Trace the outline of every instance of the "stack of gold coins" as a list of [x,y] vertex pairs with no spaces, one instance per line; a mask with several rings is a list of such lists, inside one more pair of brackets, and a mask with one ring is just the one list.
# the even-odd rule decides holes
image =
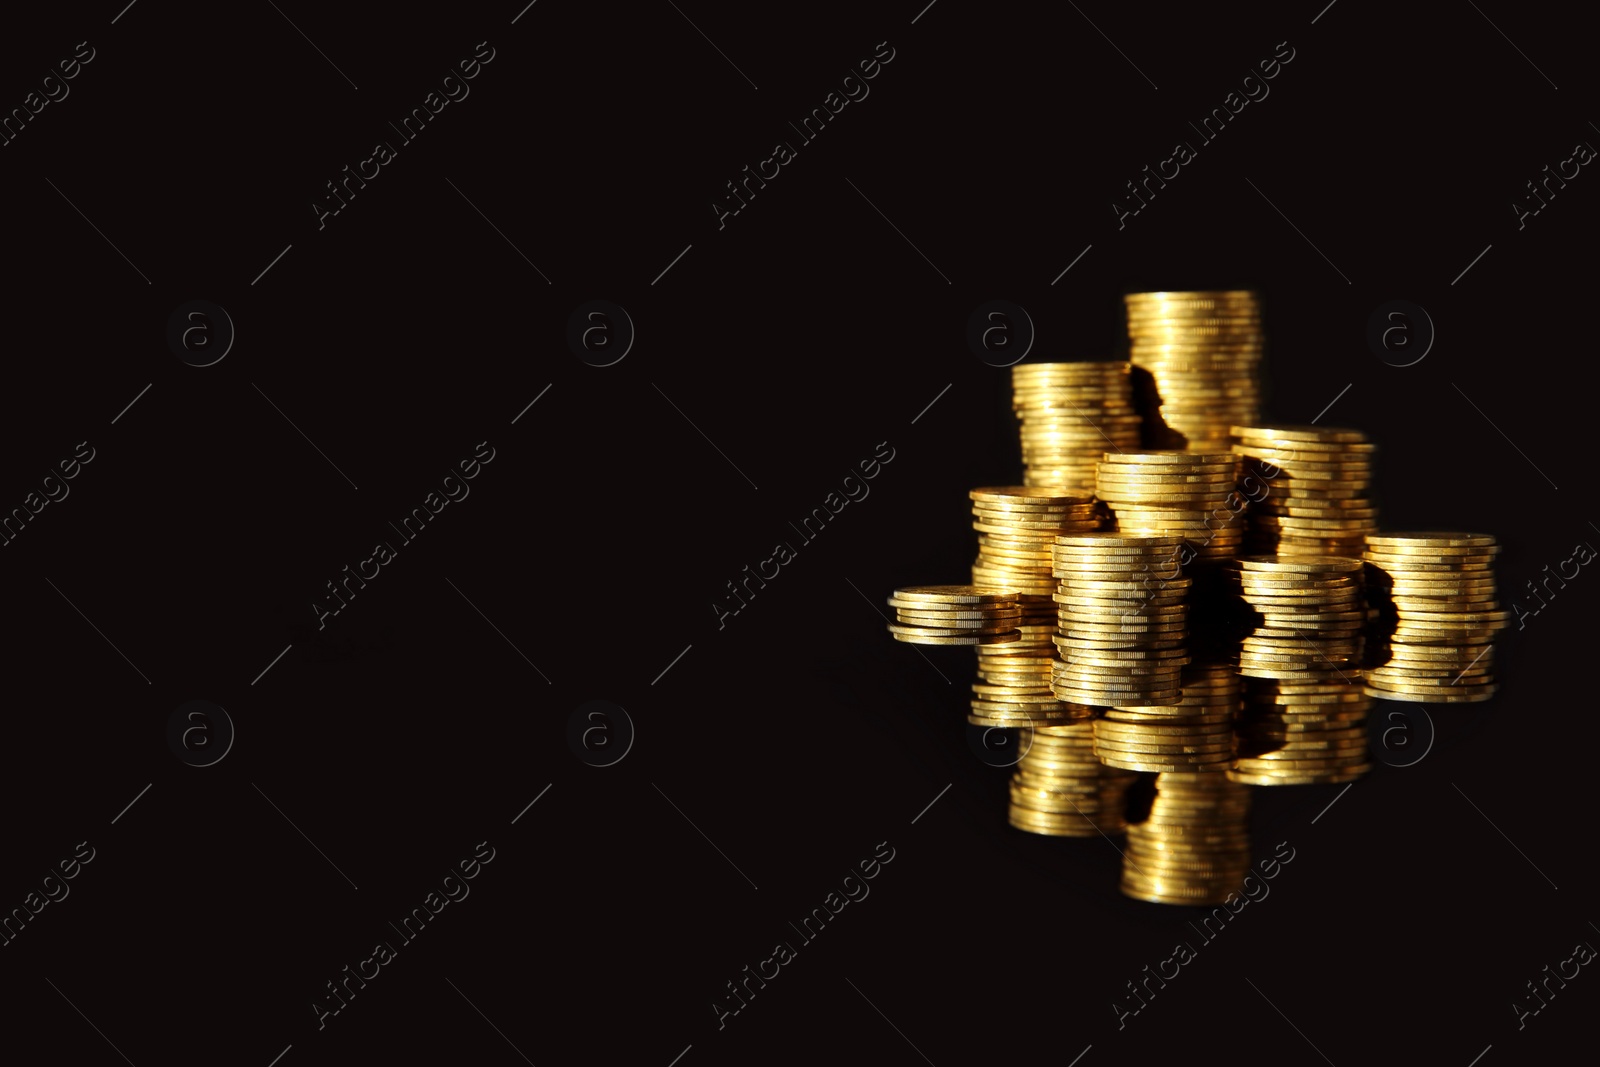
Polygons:
[[1025,485],[1054,486],[1087,492],[1093,490],[1096,462],[1107,448],[1132,449],[1139,447],[1141,419],[1133,406],[1128,362],[1023,363],[1012,367],[1013,407],[1019,418]]
[[1255,554],[1361,556],[1365,535],[1377,530],[1377,511],[1368,496],[1375,446],[1358,430],[1315,427],[1237,425],[1231,429],[1237,439],[1232,450],[1243,457],[1247,484],[1253,477],[1260,486],[1248,510],[1247,551]]
[[1018,728],[1086,722],[1092,714],[1092,709],[1086,705],[1061,700],[1053,693],[1047,675],[1043,685],[1037,684],[1038,671],[1015,677],[991,668],[983,677],[983,681],[973,684],[968,723],[984,727]]
[[1193,664],[1182,669],[1181,680],[1181,704],[1155,707],[1112,707],[1093,722],[1095,755],[1108,766],[1143,772],[1170,772],[1227,768],[1233,757],[1233,731],[1235,715],[1240,703],[1240,678],[1230,664]]
[[1106,533],[1055,537],[1053,570],[1058,580],[1058,632],[1054,639],[1062,661],[1054,665],[1052,690],[1063,700],[1098,706],[1163,706],[1180,702],[1180,669],[1188,662],[1186,646],[1187,593],[1193,580],[1182,576],[1175,554],[1184,541],[1176,535],[1148,536]]
[[1347,557],[1246,556],[1236,561],[1227,571],[1246,603],[1258,617],[1256,626],[1243,637],[1239,653],[1240,673],[1250,679],[1246,687],[1245,708],[1236,729],[1236,757],[1228,776],[1234,781],[1254,785],[1324,784],[1349,781],[1366,771],[1366,719],[1371,702],[1360,686],[1366,617],[1361,560]]
[[1094,756],[1091,724],[1042,727],[1032,731],[1031,746],[1020,760],[1011,780],[1009,822],[1015,828],[1044,835],[1076,837],[1118,834],[1125,830],[1125,792],[1138,775],[1105,767]]
[[929,645],[980,645],[1015,641],[1020,637],[1019,626],[1021,615],[1017,594],[988,591],[972,585],[906,586],[895,590],[888,602],[897,611],[897,622],[889,625],[890,632],[898,641]]
[[1232,452],[1132,451],[1123,453],[1105,453],[1097,467],[1095,495],[1112,507],[1118,532],[1140,534],[1180,534],[1190,545],[1184,558],[1199,562],[1221,561],[1237,555],[1244,533],[1243,509],[1235,497],[1239,460]]
[[1273,679],[1249,679],[1245,685],[1245,708],[1237,728],[1236,740],[1238,756],[1227,776],[1233,781],[1249,785],[1337,784],[1353,780],[1367,771],[1367,719],[1372,702],[1353,675],[1348,681],[1337,676],[1323,681],[1281,681]]
[[1245,556],[1228,565],[1227,575],[1247,604],[1259,618],[1243,638],[1238,653],[1239,673],[1247,677],[1321,681],[1329,675],[1358,675],[1364,649],[1363,634],[1366,618],[1361,559],[1342,557]]
[[968,723],[984,727],[1017,728],[1084,723],[1092,716],[1093,709],[1084,704],[1062,700],[1054,694],[1051,685],[1051,658],[1026,656],[985,657],[984,650],[1008,645],[980,645],[980,681],[973,684]]
[[1461,703],[1484,701],[1493,696],[1492,643],[1495,633],[1509,626],[1510,612],[1499,609],[1492,566],[1499,549],[1493,534],[1425,532],[1368,535],[1366,554],[1369,581],[1394,617],[1394,629],[1385,646],[1376,647],[1369,662],[1379,663],[1365,671],[1368,694],[1391,700]]
[[[1125,294],[1132,365],[1149,376],[1143,387],[1154,389],[1154,395],[1145,397],[1148,446],[1207,452],[1227,451],[1230,425],[1254,423],[1260,414],[1259,366],[1262,355],[1262,326],[1257,294],[1249,291],[1212,292],[1148,292]],[[1159,416],[1151,409],[1159,404]]]
[[1008,726],[1084,720],[1091,713],[1085,705],[1057,700],[1051,690],[1056,612],[1052,549],[1056,534],[1092,532],[1104,526],[1104,513],[1090,494],[1072,494],[1062,489],[1038,487],[983,487],[969,491],[980,548],[972,569],[973,585],[996,591],[1017,593],[1021,612],[1018,641],[977,646],[979,684],[975,686],[969,722],[983,726]]
[[979,535],[979,550],[972,569],[972,584],[1047,598],[1056,591],[1052,551],[1055,536],[1099,531],[1104,525],[1104,516],[1090,493],[1072,494],[1058,488],[1017,486],[976,488],[970,491],[975,529]]
[[1121,888],[1126,895],[1150,902],[1176,904],[1219,904],[1239,891],[1250,864],[1250,841],[1247,827],[1250,797],[1247,787],[1233,783],[1222,772],[1163,772],[1156,777],[1156,793],[1146,820],[1128,825]]

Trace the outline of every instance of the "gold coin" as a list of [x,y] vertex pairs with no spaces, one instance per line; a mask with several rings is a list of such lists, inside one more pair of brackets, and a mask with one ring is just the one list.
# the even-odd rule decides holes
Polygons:
[[1181,546],[1181,539],[1163,536],[1132,536],[1115,533],[1100,534],[1080,536],[1058,536],[1055,540],[1055,544],[1065,547],[1090,549],[1119,547],[1131,550],[1144,550],[1175,549]]
[[892,634],[909,638],[928,637],[979,637],[1005,633],[1016,634],[1015,626],[1009,627],[1003,624],[999,626],[963,627],[935,627],[897,623],[890,623],[889,628]]
[[1233,426],[1229,428],[1229,434],[1244,441],[1255,440],[1278,440],[1310,443],[1339,444],[1363,443],[1368,439],[1362,431],[1352,429],[1311,426],[1275,425],[1258,427],[1244,426]]
[[912,618],[967,620],[993,620],[1003,618],[1020,618],[1021,612],[1015,607],[1002,607],[996,610],[988,610],[980,606],[970,606],[952,605],[947,611],[929,607],[909,607],[903,602],[894,605],[903,621],[908,621]]
[[1216,453],[1201,453],[1178,450],[1142,450],[1121,452],[1103,452],[1101,458],[1104,462],[1156,467],[1167,466],[1180,467],[1198,465],[1232,465],[1236,459],[1230,452]]
[[1023,486],[1003,486],[999,487],[979,487],[969,490],[969,498],[974,501],[992,501],[998,503],[1025,503],[1057,507],[1064,507],[1080,505],[1089,502],[1087,497],[1059,493],[1049,490]]
[[[1126,696],[1126,691],[1097,686],[1083,686],[1060,684],[1055,687],[1056,692],[1064,701],[1100,705],[1123,702]],[[1162,702],[1173,703],[1177,702],[1177,691],[1173,689],[1138,693],[1140,703],[1153,704]]]
[[[1015,630],[1008,634],[995,635],[977,634],[970,636],[920,636],[920,633],[894,633],[894,639],[908,643],[935,645],[976,645],[990,643],[999,643],[1009,640],[1015,640]],[[919,628],[909,628],[915,631]]]
[[935,624],[917,620],[897,619],[891,626],[896,628],[893,632],[902,632],[914,636],[955,636],[988,635],[1003,633],[1017,633],[1017,627],[1014,621],[1003,621],[992,623],[980,621],[970,621],[965,625],[951,624]]
[[1480,548],[1498,545],[1494,535],[1486,534],[1441,532],[1416,532],[1390,533],[1369,536],[1367,542],[1370,546],[1403,550],[1446,547],[1451,548]]
[[987,592],[970,585],[932,585],[896,588],[893,595],[894,599],[902,601],[923,601],[948,604],[1007,604],[1016,603],[1016,594]]
[[1500,552],[1499,546],[1488,547],[1474,546],[1401,547],[1396,545],[1374,546],[1369,545],[1364,556],[1370,562],[1387,562],[1404,566],[1412,562],[1491,562]]
[[1294,785],[1339,784],[1357,779],[1371,769],[1369,764],[1338,772],[1325,774],[1303,774],[1279,776],[1257,774],[1232,770],[1227,772],[1229,779],[1240,784],[1255,785]]

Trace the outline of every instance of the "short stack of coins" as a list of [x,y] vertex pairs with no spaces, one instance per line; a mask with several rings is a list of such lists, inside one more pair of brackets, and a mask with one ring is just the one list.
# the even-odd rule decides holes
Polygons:
[[1013,407],[1019,419],[1025,485],[1052,486],[1087,492],[1093,490],[1096,463],[1106,448],[1131,449],[1139,448],[1141,419],[1133,405],[1128,362],[1099,362],[1023,363],[1012,367]]
[[1314,427],[1236,425],[1231,429],[1236,438],[1232,451],[1246,458],[1243,469],[1247,484],[1259,485],[1249,508],[1246,551],[1255,554],[1360,557],[1366,534],[1377,531],[1377,510],[1368,496],[1375,448],[1360,430]]
[[1234,755],[1233,733],[1235,716],[1240,704],[1240,678],[1230,664],[1193,664],[1183,668],[1180,681],[1182,695],[1180,704],[1155,707],[1110,707],[1093,723],[1095,755],[1107,766],[1142,772],[1170,772],[1227,769]]
[[1299,680],[1321,680],[1328,675],[1358,675],[1364,648],[1363,631],[1366,619],[1362,560],[1346,557],[1244,556],[1227,565],[1226,573],[1246,604],[1259,618],[1242,638],[1238,653],[1239,673],[1247,677]]
[[1254,423],[1260,414],[1259,368],[1263,347],[1260,309],[1257,294],[1250,291],[1125,293],[1131,364],[1149,375],[1156,394],[1146,402],[1159,404],[1159,417],[1149,418],[1147,445],[1207,452],[1227,451],[1230,425]]
[[1017,594],[1021,613],[1018,641],[977,646],[979,684],[974,685],[969,723],[987,727],[1004,727],[1084,720],[1091,714],[1087,706],[1058,700],[1051,691],[1052,666],[1057,657],[1053,638],[1056,628],[1052,547],[1055,535],[1098,531],[1104,524],[1103,511],[1089,493],[1073,494],[1060,488],[1020,487],[981,487],[969,491],[980,550],[972,568],[972,583],[978,587]]
[[[973,684],[968,723],[987,728],[1023,728],[1084,723],[1093,715],[1093,708],[1080,703],[1062,700],[1053,693],[1050,682],[1050,669],[1054,659],[1028,656],[985,657],[980,654],[979,681]],[[1045,680],[1042,685],[1037,681],[1042,674]],[[981,644],[980,649],[994,648]]]
[[1061,659],[1053,668],[1052,689],[1061,700],[1097,706],[1160,706],[1180,703],[1180,670],[1188,661],[1186,645],[1187,595],[1193,579],[1183,577],[1175,555],[1184,540],[1176,535],[1150,536],[1105,533],[1055,537],[1054,573],[1058,580],[1058,632],[1054,639]]
[[1056,591],[1052,550],[1056,535],[1090,533],[1104,528],[1104,516],[1091,493],[1072,494],[1058,488],[1017,486],[973,488],[969,493],[980,548],[973,564],[973,584],[1047,599]]
[[1493,696],[1492,643],[1495,633],[1509,626],[1510,612],[1499,609],[1492,566],[1499,549],[1493,535],[1443,532],[1368,534],[1366,555],[1368,581],[1393,617],[1394,629],[1385,646],[1375,647],[1369,661],[1376,664],[1364,672],[1368,694],[1390,700],[1466,703],[1486,700]]
[[1243,508],[1230,505],[1230,498],[1236,492],[1239,460],[1231,451],[1208,453],[1176,451],[1132,451],[1121,453],[1105,453],[1097,466],[1095,495],[1112,508],[1118,532],[1142,534],[1179,534],[1189,543],[1194,563],[1222,561],[1237,555],[1244,536]]
[[1235,733],[1238,756],[1227,776],[1237,783],[1263,786],[1337,784],[1354,780],[1371,768],[1367,761],[1367,720],[1372,701],[1353,674],[1347,681],[1336,676],[1322,681],[1284,681],[1269,679],[1246,679],[1245,706]]
[[1091,723],[1042,727],[1031,732],[1031,745],[1018,763],[1010,784],[1009,824],[1021,830],[1051,836],[1080,837],[1119,834],[1125,830],[1125,793],[1138,775],[1104,766],[1095,756]]
[[1250,840],[1247,827],[1250,802],[1248,787],[1232,783],[1223,773],[1211,772],[1163,772],[1156,777],[1155,794],[1147,819],[1128,825],[1121,886],[1126,895],[1149,902],[1175,904],[1220,904],[1239,891],[1250,865]]
[[896,641],[929,645],[978,645],[1018,641],[1021,615],[1017,594],[994,592],[970,585],[934,585],[898,588],[890,597],[889,604],[897,610],[897,621],[888,626]]

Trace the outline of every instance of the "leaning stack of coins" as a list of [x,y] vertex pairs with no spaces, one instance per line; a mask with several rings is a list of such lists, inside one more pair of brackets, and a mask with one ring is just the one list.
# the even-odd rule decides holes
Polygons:
[[1282,426],[1267,427],[1238,425],[1231,429],[1237,439],[1232,451],[1244,457],[1245,486],[1259,486],[1251,491],[1246,551],[1257,554],[1360,557],[1366,534],[1377,530],[1377,511],[1368,496],[1372,457],[1376,449],[1359,430]]
[[1226,769],[1233,757],[1233,725],[1240,702],[1240,678],[1230,664],[1193,664],[1182,669],[1181,680],[1181,704],[1156,707],[1112,707],[1093,722],[1095,755],[1107,766],[1143,772],[1170,772]]
[[975,528],[979,536],[979,551],[971,572],[974,586],[1017,594],[1021,612],[1018,641],[977,646],[979,684],[975,685],[969,722],[982,726],[1011,726],[1085,720],[1091,712],[1085,705],[1060,701],[1051,691],[1052,666],[1057,657],[1054,642],[1056,615],[1052,549],[1056,534],[1088,533],[1104,526],[1104,514],[1091,495],[1041,487],[987,487],[970,490]]
[[889,625],[890,632],[898,641],[929,645],[979,645],[1016,641],[1020,636],[1018,628],[1021,616],[1017,594],[998,593],[970,585],[906,586],[895,590],[888,602],[897,611],[897,622]]
[[1131,449],[1139,447],[1141,419],[1133,406],[1128,362],[1023,363],[1012,367],[1013,407],[1019,418],[1025,485],[1054,486],[1087,492],[1093,489],[1096,463],[1106,448]]
[[1118,531],[1139,534],[1179,534],[1188,541],[1194,563],[1213,562],[1232,558],[1238,551],[1244,536],[1243,508],[1230,507],[1230,498],[1236,491],[1239,460],[1232,452],[1134,451],[1105,454],[1097,466],[1095,496],[1111,506]]
[[1367,718],[1372,702],[1353,675],[1347,681],[1336,676],[1320,681],[1246,680],[1245,709],[1237,728],[1236,740],[1238,756],[1227,776],[1233,781],[1249,785],[1288,785],[1337,784],[1353,780],[1367,771]]
[[1125,830],[1125,792],[1138,775],[1103,766],[1094,756],[1091,724],[1042,727],[1033,731],[1030,748],[1020,760],[1011,780],[1009,822],[1015,828],[1044,835],[1076,837],[1118,834]]
[[1177,704],[1180,699],[1179,679],[1182,666],[1188,662],[1186,646],[1187,593],[1193,580],[1182,576],[1175,554],[1184,541],[1180,536],[1138,536],[1116,533],[1055,537],[1054,572],[1058,580],[1058,632],[1054,639],[1062,661],[1054,665],[1052,689],[1062,700],[1101,706],[1157,706]]
[[1160,773],[1155,780],[1156,792],[1146,821],[1129,824],[1121,884],[1124,894],[1148,902],[1176,904],[1220,904],[1239,890],[1250,865],[1250,842],[1247,826],[1250,799],[1248,789],[1215,772]]
[[1510,612],[1499,609],[1492,566],[1499,549],[1494,536],[1485,534],[1424,532],[1367,535],[1368,582],[1379,592],[1380,603],[1386,593],[1395,622],[1386,646],[1376,647],[1370,661],[1382,663],[1365,671],[1367,692],[1374,697],[1396,700],[1464,703],[1488,700],[1496,690],[1492,675],[1492,643],[1495,633],[1509,626]]
[[[1262,328],[1257,293],[1246,291],[1150,292],[1125,294],[1132,366],[1146,372],[1156,395],[1146,398],[1148,446],[1185,449],[1213,453],[1228,450],[1230,425],[1255,422],[1260,412],[1259,366],[1262,354]],[[1160,417],[1150,408],[1158,403]]]

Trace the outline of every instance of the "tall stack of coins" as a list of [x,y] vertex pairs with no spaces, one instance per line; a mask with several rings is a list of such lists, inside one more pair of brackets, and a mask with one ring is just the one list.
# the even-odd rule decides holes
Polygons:
[[1139,446],[1141,419],[1133,405],[1128,362],[1023,363],[1012,367],[1013,407],[1019,418],[1025,484],[1031,486],[1056,486],[1074,490],[1093,491],[1096,463],[1105,449],[1134,449]]
[[1058,580],[1058,633],[1054,639],[1062,660],[1054,666],[1052,689],[1062,700],[1101,706],[1156,706],[1177,704],[1180,700],[1179,677],[1182,666],[1188,662],[1186,646],[1187,593],[1193,580],[1182,576],[1174,554],[1184,541],[1179,536],[1138,536],[1115,533],[1055,537],[1054,572]]
[[1246,551],[1253,553],[1302,556],[1326,555],[1360,557],[1366,534],[1377,530],[1377,510],[1368,497],[1375,448],[1359,430],[1314,427],[1237,425],[1231,429],[1237,439],[1232,451],[1245,457],[1244,473],[1258,480],[1264,493],[1250,505]]
[[1015,726],[1086,719],[1091,711],[1084,705],[1060,701],[1051,691],[1052,667],[1057,658],[1054,643],[1056,612],[1052,549],[1055,535],[1096,531],[1104,525],[1103,513],[1090,494],[1043,487],[983,487],[969,491],[980,549],[972,568],[972,582],[978,587],[1017,594],[1021,612],[1017,641],[977,646],[979,684],[975,684],[969,722],[982,726]]
[[1103,766],[1094,756],[1091,724],[1042,727],[1032,731],[1031,746],[1020,760],[1011,780],[1009,822],[1016,828],[1043,835],[1077,837],[1119,834],[1125,830],[1125,792],[1138,776]]
[[1250,842],[1247,826],[1250,799],[1248,789],[1215,772],[1165,773],[1156,776],[1156,792],[1147,820],[1129,824],[1121,884],[1124,894],[1149,902],[1177,904],[1220,904],[1239,890],[1250,864]]
[[1493,535],[1464,533],[1428,532],[1367,535],[1366,556],[1369,581],[1394,617],[1394,629],[1386,644],[1375,648],[1370,661],[1380,664],[1365,671],[1368,694],[1391,700],[1463,703],[1487,700],[1496,692],[1492,674],[1492,643],[1495,633],[1509,625],[1510,613],[1499,609],[1492,566],[1499,549]]
[[1227,451],[1230,425],[1254,423],[1260,414],[1259,367],[1262,354],[1262,327],[1257,293],[1247,291],[1148,292],[1124,294],[1132,365],[1148,375],[1156,396],[1146,398],[1146,405],[1159,404],[1159,417],[1149,410],[1148,446],[1207,452]]
[[889,625],[890,633],[900,642],[931,645],[978,645],[1018,641],[1021,615],[1017,594],[988,591],[972,585],[935,585],[898,588],[888,601],[897,611],[897,622]]
[[1239,674],[1268,682],[1246,686],[1246,708],[1237,729],[1237,755],[1229,776],[1236,782],[1260,785],[1311,784],[1348,781],[1367,770],[1365,719],[1371,704],[1359,685],[1366,619],[1361,560],[1344,557],[1311,558],[1256,556],[1239,558],[1228,571],[1247,605],[1259,616],[1258,624],[1243,637],[1239,653]]
[[1244,537],[1243,509],[1229,499],[1236,491],[1239,459],[1231,452],[1132,451],[1123,453],[1106,453],[1097,466],[1095,496],[1111,506],[1119,532],[1142,534],[1179,534],[1188,542],[1193,562],[1222,561],[1236,555]]
[[1107,766],[1143,772],[1167,772],[1227,769],[1234,755],[1233,731],[1235,714],[1240,704],[1240,678],[1230,664],[1193,664],[1182,669],[1180,704],[1155,707],[1112,707],[1093,722],[1095,755]]

